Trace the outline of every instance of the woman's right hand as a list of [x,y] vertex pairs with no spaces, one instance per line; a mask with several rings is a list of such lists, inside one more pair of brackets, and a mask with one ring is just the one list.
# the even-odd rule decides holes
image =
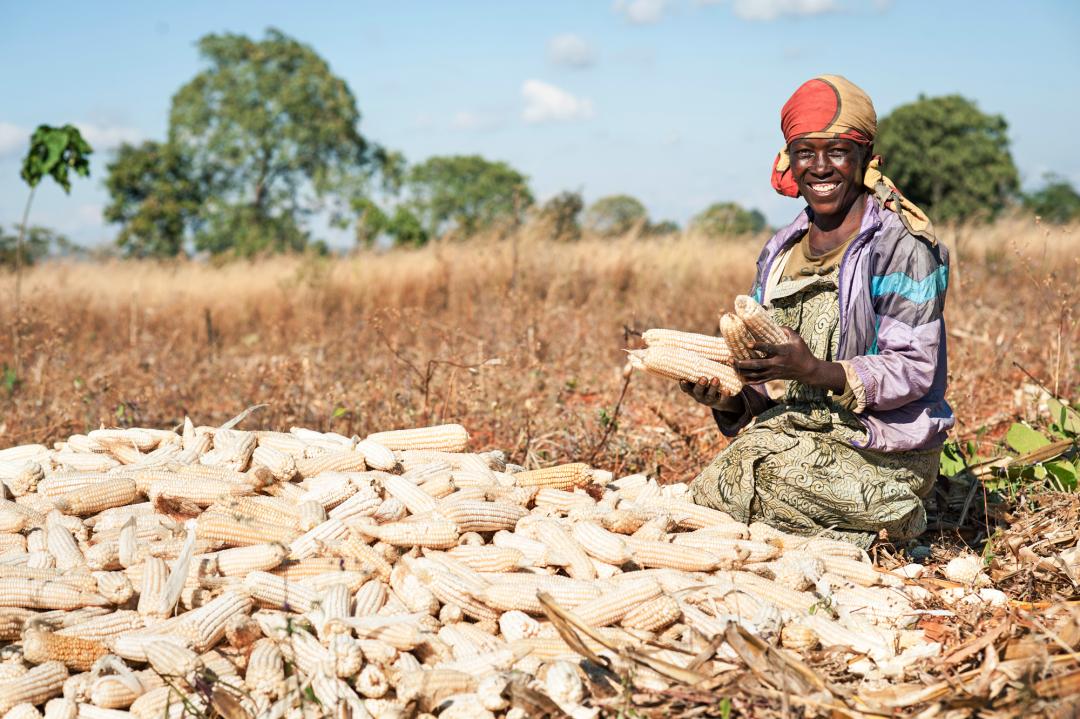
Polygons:
[[687,381],[680,381],[679,385],[681,389],[692,397],[699,403],[707,407],[723,411],[730,411],[739,409],[740,402],[736,397],[726,394],[721,388],[719,380],[715,378],[711,379],[702,376],[696,383]]

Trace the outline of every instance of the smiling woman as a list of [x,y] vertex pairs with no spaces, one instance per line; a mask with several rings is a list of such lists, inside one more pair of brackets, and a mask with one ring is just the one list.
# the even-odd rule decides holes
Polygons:
[[760,358],[734,362],[747,386],[736,396],[727,396],[705,379],[682,388],[711,409],[722,433],[736,438],[693,482],[695,501],[731,513],[738,521],[764,521],[786,531],[839,538],[867,548],[878,537],[896,541],[917,536],[925,529],[924,498],[936,479],[940,449],[954,416],[944,398],[947,371],[943,310],[948,272],[948,254],[936,241],[930,220],[880,172],[880,158],[872,153],[877,118],[868,95],[840,76],[821,76],[802,85],[782,108],[781,124],[786,144],[775,160],[771,184],[782,194],[805,199],[807,206],[794,222],[773,236],[760,254],[752,294],[785,330],[786,342],[754,344]]

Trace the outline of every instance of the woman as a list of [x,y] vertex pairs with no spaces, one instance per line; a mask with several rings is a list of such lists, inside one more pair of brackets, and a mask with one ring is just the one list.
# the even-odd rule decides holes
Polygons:
[[723,396],[715,382],[683,383],[682,389],[712,410],[721,432],[736,439],[692,482],[695,502],[727,511],[742,522],[762,521],[788,532],[846,540],[865,548],[879,537],[897,540],[917,536],[926,528],[923,500],[936,479],[941,445],[955,420],[944,398],[947,376],[945,331],[942,316],[948,276],[948,255],[936,242],[930,220],[880,173],[880,159],[872,154],[877,115],[867,94],[840,76],[820,76],[802,85],[782,108],[781,125],[786,143],[774,163],[772,182],[778,193],[805,199],[808,208],[767,242],[759,258],[752,294],[785,329],[789,341],[777,345],[757,344],[765,358],[735,362],[747,385],[737,396]]

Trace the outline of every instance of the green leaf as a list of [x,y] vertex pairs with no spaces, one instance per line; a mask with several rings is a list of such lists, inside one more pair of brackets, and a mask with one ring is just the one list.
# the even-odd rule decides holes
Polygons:
[[1008,431],[1005,439],[1007,444],[1011,449],[1020,454],[1026,454],[1040,448],[1050,444],[1050,440],[1037,431],[1021,423],[1014,423]]
[[1045,464],[1046,470],[1056,478],[1063,488],[1069,491],[1076,491],[1078,482],[1078,471],[1076,465],[1069,461],[1063,459],[1059,459]]
[[732,708],[732,703],[729,697],[722,697],[719,703],[719,710],[721,719],[730,719]]
[[1045,480],[1048,475],[1047,469],[1042,463],[1034,465],[1033,470],[1033,475],[1036,480]]
[[344,407],[340,406],[334,409],[333,416],[332,414],[333,419],[338,419],[344,415],[349,411]]
[[967,465],[962,451],[956,442],[946,442],[941,454],[939,470],[941,474],[947,477],[952,477],[965,470]]
[[1046,402],[1052,419],[1063,429],[1068,432],[1075,434],[1080,434],[1080,411],[1067,406],[1063,404],[1055,399],[1051,398]]

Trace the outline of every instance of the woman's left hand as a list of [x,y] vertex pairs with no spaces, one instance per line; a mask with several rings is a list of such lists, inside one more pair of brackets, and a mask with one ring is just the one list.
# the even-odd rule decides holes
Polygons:
[[800,335],[789,328],[782,328],[787,336],[787,342],[780,344],[756,342],[751,348],[764,353],[766,357],[761,359],[741,360],[734,362],[734,368],[746,382],[755,384],[773,380],[794,380],[809,386],[816,386],[821,365],[826,364],[814,356],[805,343]]

